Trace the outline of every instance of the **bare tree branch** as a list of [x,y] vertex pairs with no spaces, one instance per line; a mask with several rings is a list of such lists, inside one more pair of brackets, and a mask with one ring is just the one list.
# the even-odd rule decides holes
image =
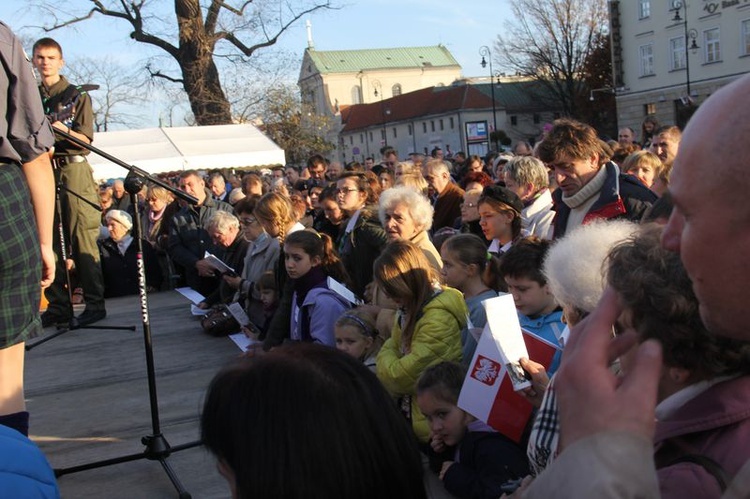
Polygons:
[[515,0],[512,5],[515,20],[509,24],[504,35],[499,36],[495,45],[501,67],[536,80],[553,95],[566,114],[576,115],[576,102],[583,91],[581,80],[582,69],[595,44],[594,40],[607,30],[605,0]]
[[168,76],[164,74],[159,70],[153,71],[150,64],[145,67],[151,77],[157,78],[161,78],[174,83],[183,83],[183,80],[178,78]]
[[268,39],[263,42],[249,46],[246,45],[234,35],[236,33],[224,31],[216,34],[217,38],[225,39],[238,49],[246,56],[252,56],[256,50],[274,45],[278,40],[281,35],[300,19],[306,15],[322,9],[335,10],[329,0],[323,4],[319,4],[295,14],[292,19],[282,24],[282,25],[272,37],[268,35],[263,27],[265,37]]

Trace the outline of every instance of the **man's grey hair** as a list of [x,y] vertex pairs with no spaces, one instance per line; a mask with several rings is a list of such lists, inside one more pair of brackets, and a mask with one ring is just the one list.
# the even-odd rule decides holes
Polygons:
[[549,187],[549,178],[547,168],[539,159],[532,156],[516,156],[509,160],[503,167],[503,173],[507,173],[517,184],[524,186],[531,183],[535,192],[548,187]]
[[209,232],[216,231],[224,233],[231,228],[235,228],[239,229],[239,220],[231,213],[224,211],[217,211],[208,221],[206,225],[206,230]]

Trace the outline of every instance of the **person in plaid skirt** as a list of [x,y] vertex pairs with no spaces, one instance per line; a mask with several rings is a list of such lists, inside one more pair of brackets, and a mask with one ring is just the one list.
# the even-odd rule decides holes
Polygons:
[[54,181],[49,154],[54,144],[54,136],[50,125],[43,111],[31,65],[19,41],[7,26],[0,22],[0,131],[0,291],[0,406],[0,423],[15,429],[24,435],[28,435],[28,415],[26,411],[23,387],[24,345],[25,340],[39,333],[41,328],[38,312],[42,289],[50,285],[54,277],[55,259],[52,247],[52,232],[54,212]]

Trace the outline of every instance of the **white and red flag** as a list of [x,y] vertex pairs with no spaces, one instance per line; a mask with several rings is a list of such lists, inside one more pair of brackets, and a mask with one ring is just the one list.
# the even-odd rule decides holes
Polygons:
[[504,295],[485,301],[488,320],[472,360],[459,397],[458,406],[516,442],[520,442],[533,408],[525,398],[516,392],[508,368],[517,369],[518,358],[507,359],[501,352],[500,345],[517,344],[516,338],[520,336],[530,359],[549,368],[558,347],[534,334],[520,328],[512,296]]

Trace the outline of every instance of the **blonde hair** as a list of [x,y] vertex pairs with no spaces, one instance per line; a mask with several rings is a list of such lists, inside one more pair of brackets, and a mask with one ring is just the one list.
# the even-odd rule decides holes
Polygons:
[[654,178],[657,178],[661,176],[663,168],[663,164],[657,155],[649,151],[641,150],[628,155],[622,163],[622,171],[627,173],[631,170],[636,168],[643,164],[651,167],[654,172]]
[[163,201],[168,204],[173,200],[172,194],[168,190],[163,187],[156,185],[152,185],[148,190],[147,199],[154,198]]
[[415,171],[414,173],[403,174],[395,181],[395,186],[399,187],[400,186],[409,187],[426,196],[429,186],[427,182],[421,174],[421,173]]
[[288,229],[297,222],[297,215],[290,200],[286,197],[279,193],[273,192],[269,192],[262,196],[258,202],[254,210],[254,215],[258,218],[275,225],[279,232],[278,239],[280,244],[283,244]]
[[406,323],[402,329],[402,344],[409,348],[421,308],[429,301],[433,293],[434,285],[438,280],[434,270],[421,249],[413,243],[401,240],[388,243],[374,264],[374,279],[388,297],[397,299],[402,302],[407,315]]

